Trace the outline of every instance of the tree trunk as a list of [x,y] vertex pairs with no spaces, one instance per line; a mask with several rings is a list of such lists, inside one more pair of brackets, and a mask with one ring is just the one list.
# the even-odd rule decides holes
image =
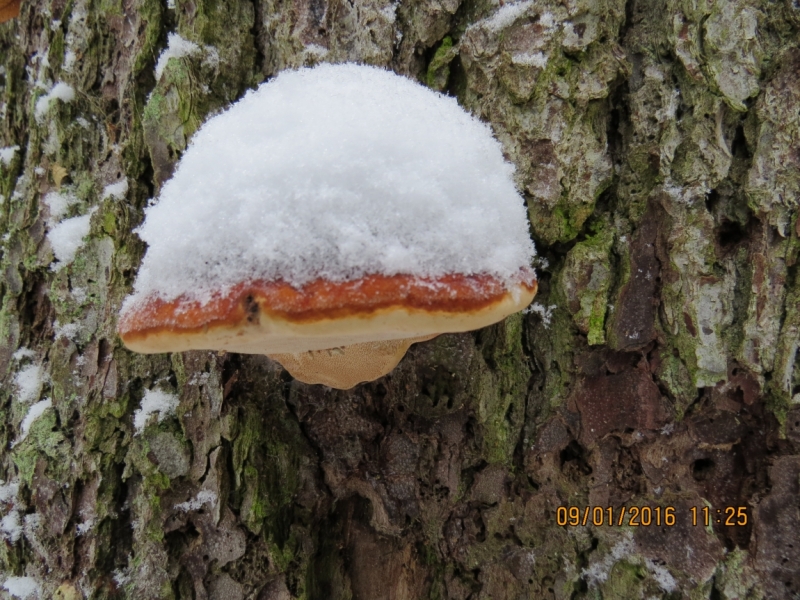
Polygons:
[[[0,441],[1,582],[10,593],[37,584],[42,598],[165,598],[289,600],[472,599],[797,598],[800,592],[800,276],[798,272],[800,171],[800,6],[797,0],[534,0],[499,6],[488,0],[174,0],[34,0],[0,30],[2,101],[0,168]],[[144,356],[125,351],[115,333],[117,314],[146,248],[133,231],[203,120],[281,70],[322,62],[360,61],[386,67],[457,97],[465,108],[491,124],[516,169],[539,252],[540,293],[532,310],[478,332],[448,335],[415,345],[391,375],[345,392],[297,383],[266,357],[206,352]],[[88,215],[90,229],[72,259],[55,232],[65,220]],[[179,400],[176,409],[133,420],[146,391]]]

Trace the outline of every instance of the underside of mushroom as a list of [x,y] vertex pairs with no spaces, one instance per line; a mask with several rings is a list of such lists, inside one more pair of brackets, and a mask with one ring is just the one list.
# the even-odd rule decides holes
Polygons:
[[267,356],[279,363],[296,379],[304,383],[325,385],[337,389],[349,389],[362,382],[375,380],[387,374],[395,368],[413,343],[429,340],[437,335],[432,335],[403,339],[360,343],[323,350],[314,350],[305,352],[272,354]]

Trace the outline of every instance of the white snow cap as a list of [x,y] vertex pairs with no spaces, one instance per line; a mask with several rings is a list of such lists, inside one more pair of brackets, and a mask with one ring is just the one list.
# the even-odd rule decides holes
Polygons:
[[437,277],[449,274],[486,274],[511,282],[536,254],[529,236],[525,205],[512,180],[514,167],[503,158],[502,149],[489,127],[463,110],[454,100],[386,70],[353,64],[327,65],[285,72],[251,92],[225,112],[212,118],[197,132],[171,180],[164,185],[158,202],[148,210],[138,234],[149,246],[126,310],[154,295],[166,301],[183,297],[204,301],[242,281],[281,280],[298,286],[319,278],[342,282],[373,274]]

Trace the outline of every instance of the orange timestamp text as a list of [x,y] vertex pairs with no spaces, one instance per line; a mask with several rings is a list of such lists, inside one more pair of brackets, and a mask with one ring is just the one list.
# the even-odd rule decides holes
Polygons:
[[675,508],[671,506],[662,507],[638,506],[629,507],[623,506],[618,508],[610,507],[586,507],[582,509],[576,506],[560,506],[556,512],[558,526],[584,526],[590,524],[596,526],[659,526],[663,525],[674,526],[676,522]]
[[[678,508],[671,506],[591,507],[561,506],[556,509],[556,521],[559,526],[629,526],[635,527],[662,526],[674,527],[677,523]],[[730,526],[745,526],[748,522],[747,507],[727,507],[719,509],[713,509],[707,506],[691,507],[688,512],[693,526],[709,526],[714,523]]]

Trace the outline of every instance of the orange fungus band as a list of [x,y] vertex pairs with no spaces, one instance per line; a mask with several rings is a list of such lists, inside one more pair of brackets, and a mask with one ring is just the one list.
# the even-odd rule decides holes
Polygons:
[[3,23],[19,16],[21,4],[20,0],[0,0],[0,23]]
[[[123,338],[144,335],[157,330],[196,331],[215,326],[236,325],[261,312],[270,314],[287,321],[299,323],[358,315],[369,315],[382,309],[401,308],[431,312],[457,313],[481,310],[503,299],[510,290],[500,279],[486,275],[454,275],[425,279],[407,275],[370,275],[353,281],[335,282],[319,279],[297,288],[285,282],[254,281],[238,284],[227,292],[205,303],[181,298],[170,301],[154,299],[140,303],[123,314],[119,323],[119,333]],[[521,274],[524,287],[535,291],[537,283],[532,271],[525,270]]]

